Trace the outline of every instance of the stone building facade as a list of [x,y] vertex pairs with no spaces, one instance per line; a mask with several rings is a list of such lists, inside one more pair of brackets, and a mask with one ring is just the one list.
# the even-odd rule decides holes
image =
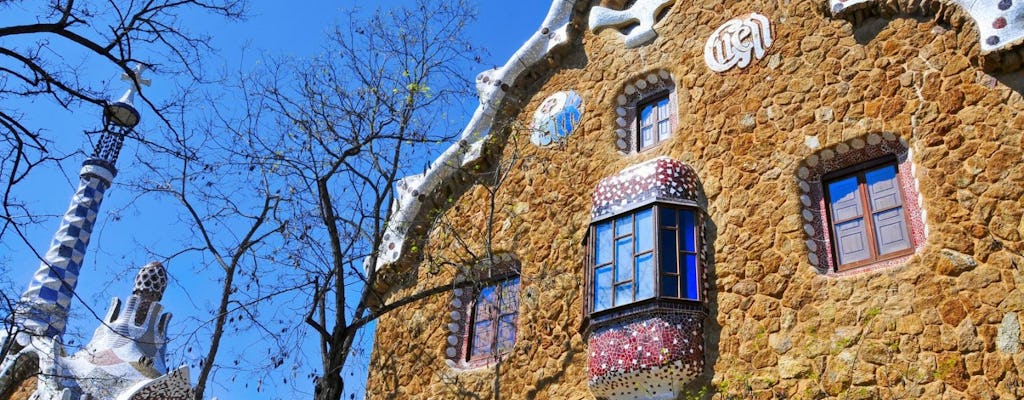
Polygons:
[[422,175],[403,179],[378,269],[389,284],[378,288],[385,303],[444,284],[453,290],[397,309],[379,320],[370,369],[368,398],[516,398],[557,399],[709,398],[814,399],[1015,399],[1024,397],[1020,312],[1024,311],[1023,165],[1024,73],[1020,72],[1024,9],[1020,2],[821,0],[723,2],[555,0],[540,30],[504,65],[477,77],[481,105],[459,140]]

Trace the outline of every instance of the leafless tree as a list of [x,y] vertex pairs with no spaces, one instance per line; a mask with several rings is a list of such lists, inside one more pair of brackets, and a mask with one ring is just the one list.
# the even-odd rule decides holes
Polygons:
[[[245,0],[150,0],[146,1],[0,0],[0,10],[12,24],[0,27],[0,159],[0,193],[3,202],[0,217],[0,238],[13,231],[23,238],[22,225],[35,221],[38,215],[19,199],[12,189],[28,177],[33,170],[43,165],[53,165],[70,155],[56,144],[63,139],[41,126],[32,126],[22,106],[30,102],[45,102],[69,110],[93,109],[83,114],[99,116],[111,93],[107,83],[91,78],[89,71],[102,71],[104,77],[111,72],[128,72],[137,62],[168,73],[183,73],[198,80],[202,67],[200,56],[208,51],[209,37],[187,30],[188,18],[210,13],[230,19],[242,18],[244,12]],[[171,131],[176,128],[167,114],[166,102],[154,103],[144,93],[139,93],[137,104],[153,111]]]
[[[474,18],[473,7],[464,0],[419,0],[407,8],[350,11],[347,20],[328,35],[322,56],[306,60],[268,57],[255,72],[242,74],[232,99],[240,109],[235,113],[216,107],[208,121],[191,121],[196,127],[176,131],[163,150],[168,156],[146,165],[147,175],[137,183],[139,192],[167,194],[180,203],[181,217],[194,233],[178,253],[158,255],[169,259],[185,253],[203,254],[205,267],[219,267],[221,290],[218,308],[204,325],[213,340],[199,363],[198,399],[219,369],[234,367],[217,359],[235,316],[246,316],[246,329],[255,329],[278,348],[265,359],[264,369],[272,370],[294,355],[296,344],[309,335],[319,352],[314,388],[316,399],[340,399],[346,390],[342,370],[352,353],[361,329],[384,313],[408,303],[452,289],[444,286],[391,304],[382,304],[373,289],[380,276],[363,265],[375,265],[399,177],[420,172],[429,154],[456,138],[466,117],[452,112],[473,95],[469,66],[478,62],[477,50],[462,38],[463,30]],[[304,300],[283,305],[306,330],[280,323],[287,312],[263,310],[261,305],[300,292]]]
[[[243,139],[252,146],[251,159],[276,174],[288,220],[286,253],[313,286],[305,320],[319,345],[321,370],[315,381],[315,399],[339,399],[345,391],[342,370],[351,353],[359,330],[382,314],[417,299],[412,298],[381,305],[374,289],[381,278],[375,268],[398,177],[418,170],[409,162],[425,159],[432,145],[449,142],[458,132],[445,124],[454,118],[447,113],[471,94],[465,66],[473,61],[477,51],[461,38],[463,29],[473,18],[472,7],[463,0],[420,0],[411,7],[365,13],[353,12],[347,24],[332,32],[325,56],[305,65],[278,69],[263,91],[272,109],[278,116],[280,135],[252,135]],[[284,88],[275,83],[285,81],[297,82],[295,86]]]

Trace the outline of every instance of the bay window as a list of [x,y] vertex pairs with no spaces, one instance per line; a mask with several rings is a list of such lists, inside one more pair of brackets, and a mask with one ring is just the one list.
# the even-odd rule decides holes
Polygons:
[[699,246],[699,216],[696,209],[666,204],[657,203],[631,212],[619,214],[592,224],[591,264],[592,312],[599,312],[651,299],[668,299],[700,301]]

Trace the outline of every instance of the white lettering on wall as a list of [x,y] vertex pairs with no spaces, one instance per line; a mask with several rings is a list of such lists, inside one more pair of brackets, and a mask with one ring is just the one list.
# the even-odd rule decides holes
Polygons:
[[709,38],[705,46],[704,57],[706,63],[710,69],[716,72],[723,72],[735,67],[743,68],[749,65],[754,58],[760,60],[772,44],[772,40],[769,20],[764,16],[756,13],[752,13],[728,21],[717,29]]

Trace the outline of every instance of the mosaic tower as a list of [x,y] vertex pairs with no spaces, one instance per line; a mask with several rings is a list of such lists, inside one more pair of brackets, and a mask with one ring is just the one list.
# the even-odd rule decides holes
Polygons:
[[49,337],[60,336],[64,332],[68,313],[84,257],[105,191],[109,188],[117,172],[115,165],[125,137],[140,122],[140,115],[131,102],[135,92],[139,91],[140,84],[149,86],[150,81],[141,79],[141,74],[145,67],[140,65],[130,74],[124,74],[121,79],[132,82],[132,87],[118,100],[107,105],[104,111],[104,129],[91,157],[84,161],[80,173],[80,182],[48,250],[44,256],[27,289],[21,296],[21,307],[17,313],[18,325],[28,333]]

